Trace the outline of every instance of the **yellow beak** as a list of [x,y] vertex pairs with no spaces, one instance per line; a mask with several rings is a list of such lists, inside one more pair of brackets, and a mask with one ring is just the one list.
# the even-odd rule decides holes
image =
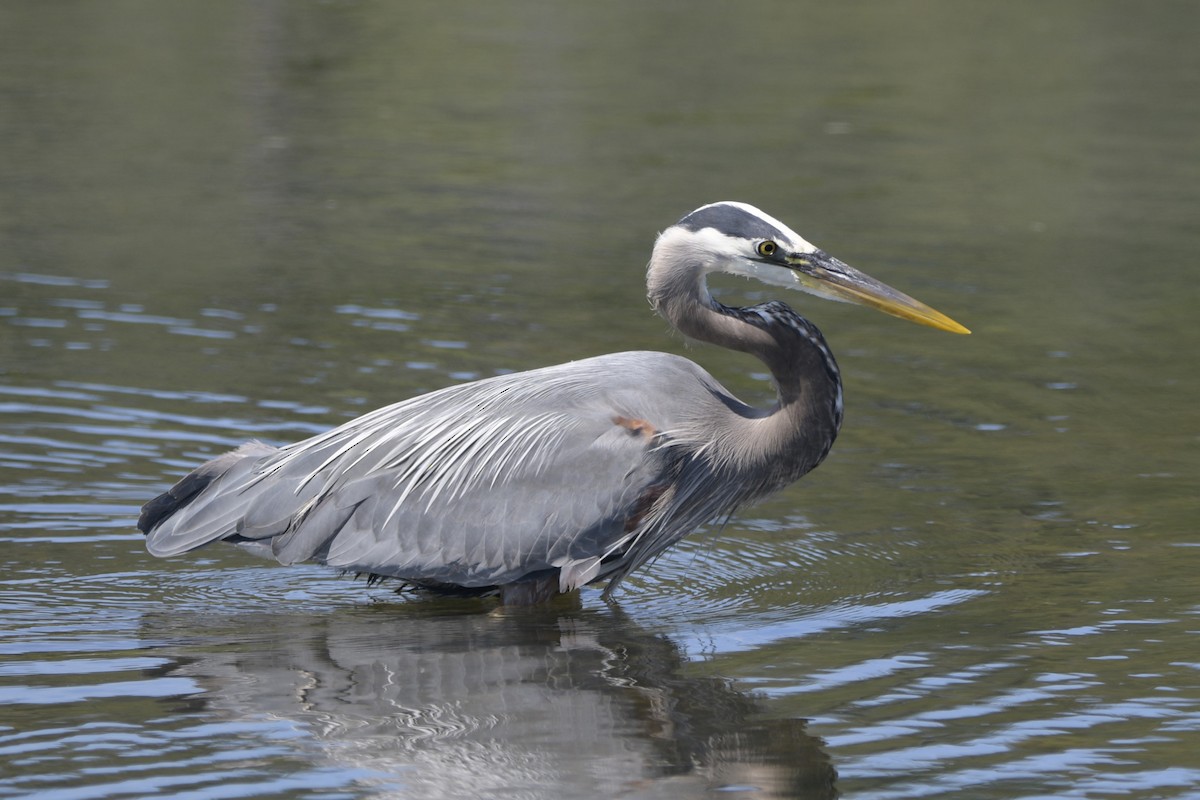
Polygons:
[[786,259],[804,290],[828,299],[849,302],[874,308],[894,316],[934,328],[959,334],[969,334],[970,330],[942,313],[819,250],[813,253],[792,255]]

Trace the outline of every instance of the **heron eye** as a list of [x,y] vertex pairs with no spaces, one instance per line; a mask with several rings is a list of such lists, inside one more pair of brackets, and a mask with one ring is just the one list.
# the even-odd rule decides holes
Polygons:
[[777,251],[777,246],[775,242],[770,240],[766,240],[759,243],[756,248],[759,255],[766,257],[773,257]]

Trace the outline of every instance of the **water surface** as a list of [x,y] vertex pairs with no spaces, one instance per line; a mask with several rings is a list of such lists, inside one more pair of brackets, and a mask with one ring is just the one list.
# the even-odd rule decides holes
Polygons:
[[[1200,794],[1200,537],[1196,255],[1200,250],[1200,59],[1192,41],[1200,15],[1190,3],[1011,2],[982,9],[953,3],[615,3],[592,8],[525,2],[446,9],[437,3],[113,3],[95,5],[10,3],[0,12],[0,797],[701,797],[1182,797]],[[741,355],[686,345],[646,308],[641,274],[654,234],[696,206],[724,198],[759,204],[829,251],[963,321],[975,335],[954,338],[857,308],[786,297],[824,329],[845,373],[845,431],[822,469],[724,527],[694,536],[629,581],[612,606],[590,588],[573,604],[506,614],[483,602],[419,601],[308,566],[284,569],[220,547],[165,562],[148,557],[133,524],[139,506],[198,462],[251,437],[281,443],[311,435],[388,402],[458,382],[621,349],[661,349],[693,356],[747,401],[770,401],[763,368]],[[742,304],[778,295],[762,286],[720,280],[721,299]]]

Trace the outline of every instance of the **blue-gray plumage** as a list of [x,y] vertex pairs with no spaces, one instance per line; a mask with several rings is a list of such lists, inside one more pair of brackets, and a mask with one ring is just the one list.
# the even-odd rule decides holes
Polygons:
[[966,329],[939,313],[828,256],[773,218],[746,204],[725,202],[699,208],[659,235],[647,270],[648,293],[653,307],[686,336],[753,354],[768,366],[780,391],[777,405],[763,410],[741,403],[695,362],[659,352],[624,352],[454,386],[377,410],[321,435],[279,449],[256,441],[211,460],[144,507],[139,523],[151,554],[170,557],[223,539],[286,564],[309,561],[440,590],[499,591],[505,603],[531,603],[607,578],[610,593],[625,576],[700,526],[793,482],[821,462],[835,439],[843,413],[838,367],[818,329],[781,302],[734,309],[716,302],[706,288],[707,273],[726,272],[870,306],[924,324],[965,334]]

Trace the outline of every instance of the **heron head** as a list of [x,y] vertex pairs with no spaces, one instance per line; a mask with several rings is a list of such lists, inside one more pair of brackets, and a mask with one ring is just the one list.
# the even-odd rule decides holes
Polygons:
[[750,277],[768,284],[804,291],[827,299],[872,307],[889,314],[938,329],[964,334],[969,333],[968,329],[932,308],[848,265],[810,243],[781,222],[753,206],[741,202],[725,201],[704,206],[688,214],[661,235],[656,246],[656,256],[661,247],[674,262],[694,264],[706,272],[722,272]]

